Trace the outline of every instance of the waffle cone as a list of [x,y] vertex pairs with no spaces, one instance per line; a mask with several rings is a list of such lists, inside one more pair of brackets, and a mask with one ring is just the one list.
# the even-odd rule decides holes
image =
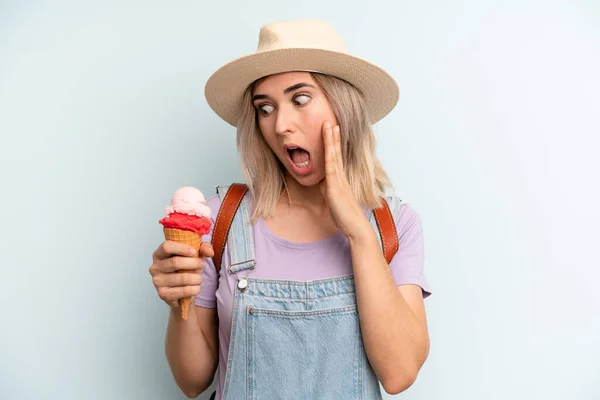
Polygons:
[[[202,238],[200,234],[194,232],[172,228],[163,228],[165,239],[191,245],[196,251],[196,257],[198,257],[198,252],[202,242]],[[188,320],[189,307],[193,299],[193,296],[183,298],[179,299],[179,304],[181,308],[181,315],[184,320]],[[186,272],[186,270],[179,270],[175,272],[181,273]]]

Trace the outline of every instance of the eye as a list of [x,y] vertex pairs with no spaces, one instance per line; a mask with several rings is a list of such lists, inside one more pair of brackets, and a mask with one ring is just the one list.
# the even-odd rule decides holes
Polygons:
[[264,116],[265,116],[271,113],[274,109],[274,107],[270,105],[266,104],[264,104],[257,107],[260,113]]
[[301,94],[294,97],[294,102],[298,104],[299,105],[304,105],[310,100],[310,96],[303,94]]

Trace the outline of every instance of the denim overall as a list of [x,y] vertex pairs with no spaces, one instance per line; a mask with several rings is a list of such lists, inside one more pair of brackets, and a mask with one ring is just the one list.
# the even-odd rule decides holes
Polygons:
[[[314,399],[325,400],[382,399],[378,380],[367,358],[363,345],[359,322],[353,275],[308,281],[273,280],[252,278],[251,273],[255,266],[253,228],[249,221],[251,211],[247,193],[233,219],[227,242],[230,259],[229,274],[236,274],[238,278],[234,301],[230,343],[223,393],[224,400],[241,400]],[[396,197],[387,197],[387,201],[395,218],[401,201]],[[379,233],[372,211],[368,217],[379,238]],[[217,191],[222,201],[227,187],[218,186]]]

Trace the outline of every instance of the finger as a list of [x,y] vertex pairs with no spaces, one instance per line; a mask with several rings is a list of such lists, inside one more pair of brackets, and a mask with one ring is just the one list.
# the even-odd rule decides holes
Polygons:
[[214,250],[211,244],[207,242],[202,242],[199,252],[200,257],[213,257],[214,255]]
[[188,286],[190,285],[201,284],[202,280],[203,269],[196,270],[180,270],[180,272],[168,273],[163,273],[161,272],[154,274],[152,279],[154,286],[158,289],[165,287]]
[[198,284],[193,286],[167,287],[162,287],[158,290],[158,294],[161,299],[165,301],[170,302],[178,301],[179,299],[191,296],[197,296],[200,292],[200,287]]
[[326,171],[326,175],[334,175],[336,172],[335,147],[333,139],[333,135],[331,125],[327,121],[324,131],[324,137],[325,157]]
[[160,270],[164,273],[169,273],[174,272],[180,270],[192,270],[203,269],[206,263],[203,258],[196,258],[188,257],[174,256],[164,260],[159,263],[161,267]]
[[329,134],[330,128],[331,126],[329,122],[325,122],[323,125],[322,130],[324,149],[326,162],[328,161],[329,151],[328,153],[330,143],[329,138]]
[[330,123],[331,122],[326,121],[324,123],[323,121],[322,127],[322,131],[323,137],[325,137],[325,133],[327,129],[331,126]]
[[202,284],[202,273],[197,270],[185,270],[185,272],[178,273],[162,274],[158,277],[157,281],[157,286],[161,287],[164,286],[171,287],[194,286]]
[[341,134],[339,125],[336,125],[333,129],[333,137],[335,145],[335,151],[337,163],[339,168],[343,167],[343,163],[341,147]]
[[183,243],[167,240],[166,240],[157,248],[153,254],[153,260],[163,260],[168,258],[174,255],[186,256],[190,257],[196,255],[196,250],[191,246]]

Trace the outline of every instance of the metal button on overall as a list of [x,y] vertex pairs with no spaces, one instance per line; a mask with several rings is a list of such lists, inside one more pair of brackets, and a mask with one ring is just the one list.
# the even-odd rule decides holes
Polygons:
[[245,291],[246,290],[248,286],[248,282],[247,279],[243,278],[240,278],[237,285],[238,287],[241,291]]

